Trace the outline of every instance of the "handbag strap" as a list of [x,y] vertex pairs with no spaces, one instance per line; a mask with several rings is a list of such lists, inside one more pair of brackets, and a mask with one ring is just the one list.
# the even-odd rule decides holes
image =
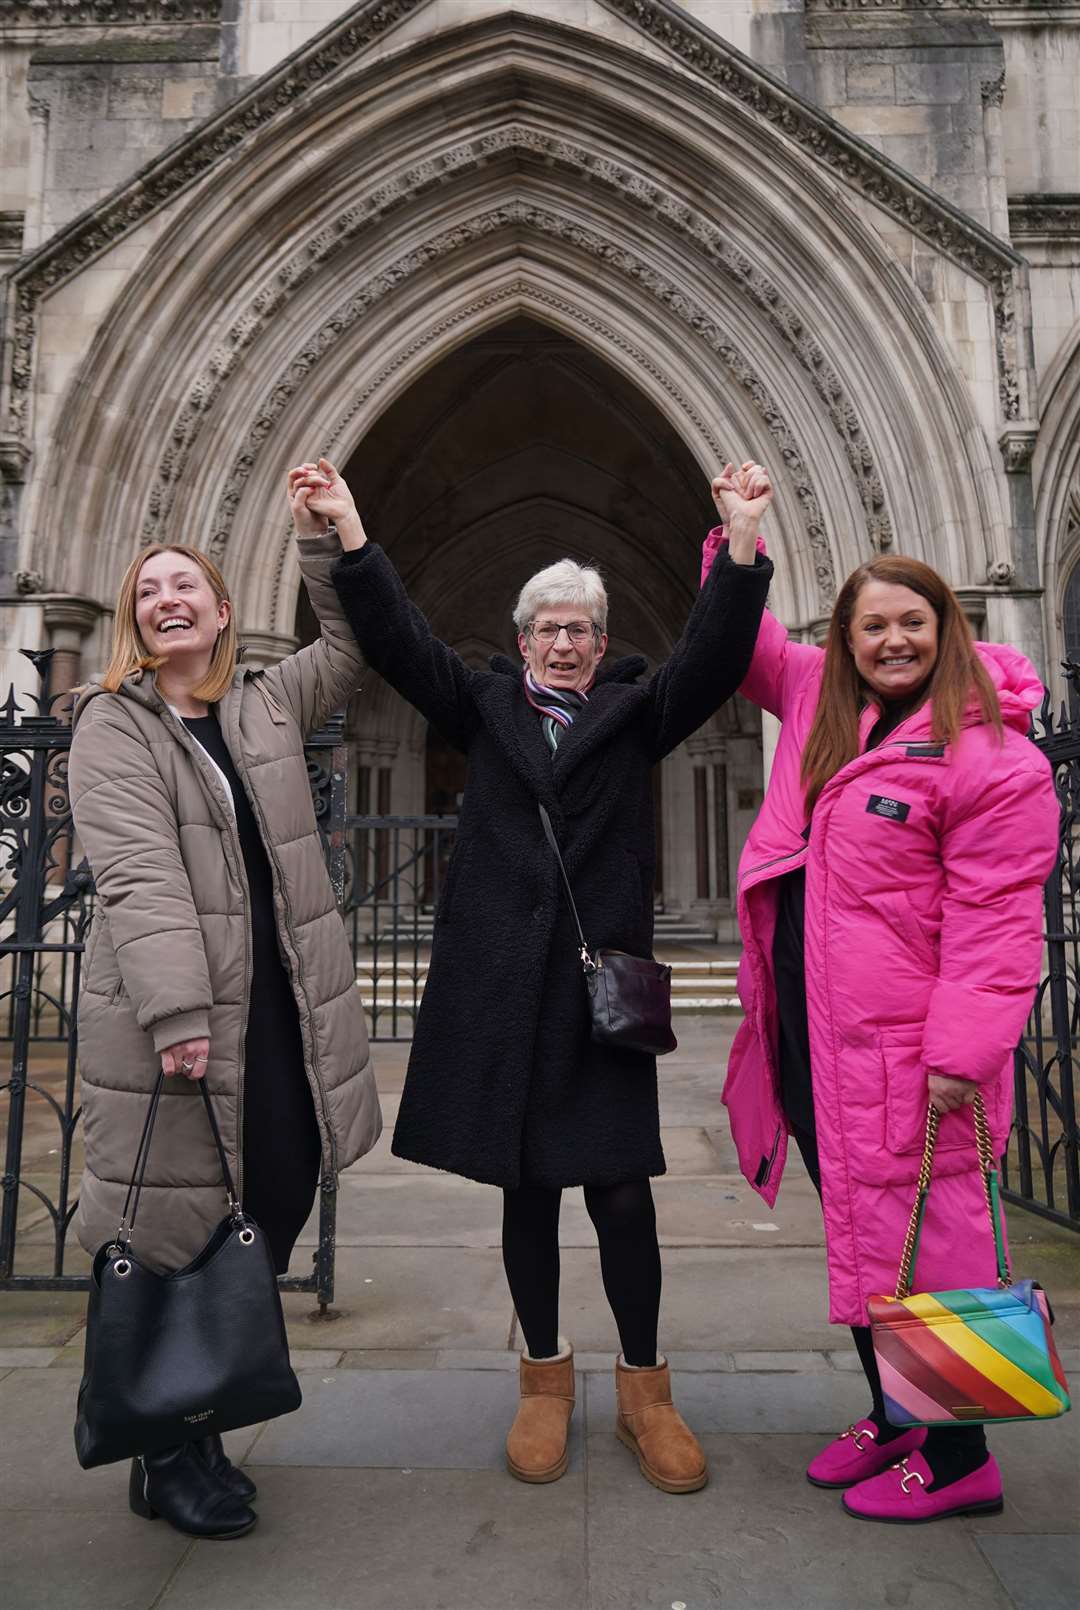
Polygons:
[[[904,1299],[910,1294],[918,1248],[931,1181],[934,1155],[940,1119],[937,1109],[929,1103],[927,1114],[925,1142],[916,1195],[903,1245],[895,1293],[896,1299]],[[981,1093],[976,1091],[973,1105],[976,1140],[982,1184],[995,1245],[998,1285],[1004,1288],[1012,1282],[1002,1229],[998,1173]]]
[[547,840],[554,853],[562,878],[563,883],[580,942],[580,957],[584,971],[588,974],[596,971],[596,965],[590,953],[584,934],[564,864],[548,811],[542,803],[538,802],[538,810]]
[[[112,1244],[124,1256],[129,1250],[137,1214],[149,1156],[150,1146],[166,1075],[162,1069],[158,1075],[152,1092],[137,1151],[132,1176],[127,1189],[120,1225]],[[198,1083],[221,1166],[228,1199],[230,1216],[237,1221],[243,1217],[218,1125],[204,1077]]]

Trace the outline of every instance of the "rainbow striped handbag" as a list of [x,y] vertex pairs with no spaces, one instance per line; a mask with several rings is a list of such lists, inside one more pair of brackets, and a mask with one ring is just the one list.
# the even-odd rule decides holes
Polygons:
[[1012,1283],[1001,1226],[998,1176],[981,1094],[974,1101],[976,1139],[987,1205],[995,1241],[998,1275],[998,1287],[909,1294],[929,1188],[939,1119],[935,1107],[928,1110],[925,1147],[916,1196],[902,1254],[895,1296],[870,1296],[868,1314],[889,1423],[897,1427],[1055,1418],[1071,1408],[1068,1387],[1052,1336],[1052,1315],[1044,1290],[1032,1279]]

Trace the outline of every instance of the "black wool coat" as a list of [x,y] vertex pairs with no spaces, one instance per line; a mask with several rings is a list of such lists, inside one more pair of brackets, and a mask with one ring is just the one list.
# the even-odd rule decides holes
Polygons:
[[577,937],[536,806],[543,801],[551,814],[589,945],[651,956],[656,841],[650,770],[734,693],[749,667],[773,566],[760,554],[752,567],[719,555],[671,657],[644,683],[645,660],[631,657],[602,670],[585,707],[551,755],[538,714],[524,698],[521,666],[499,656],[488,671],[472,670],[432,633],[382,548],[371,542],[339,559],[332,574],[344,611],[370,664],[468,758],[457,839],[436,914],[432,955],[393,1141],[400,1157],[503,1187],[602,1185],[663,1173],[655,1058],[592,1043]]

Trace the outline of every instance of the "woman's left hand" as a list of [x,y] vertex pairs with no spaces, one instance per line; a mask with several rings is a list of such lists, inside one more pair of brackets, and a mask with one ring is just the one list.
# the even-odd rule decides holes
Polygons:
[[930,1073],[928,1077],[928,1099],[940,1115],[973,1103],[978,1092],[978,1085],[974,1080],[956,1078],[936,1073]]
[[290,509],[299,535],[310,536],[324,534],[332,520],[340,531],[355,528],[362,529],[351,491],[335,467],[324,457],[316,463],[305,463],[289,471],[287,486]]

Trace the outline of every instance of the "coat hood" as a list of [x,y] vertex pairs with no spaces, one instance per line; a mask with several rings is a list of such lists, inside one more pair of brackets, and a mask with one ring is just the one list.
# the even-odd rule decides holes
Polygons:
[[977,642],[975,647],[998,695],[1004,723],[1026,736],[1029,730],[1032,711],[1038,709],[1042,703],[1046,690],[1032,663],[1021,653],[1007,645],[981,642]]
[[[114,696],[128,697],[148,709],[159,710],[165,704],[156,686],[154,674],[140,671],[126,678]],[[94,677],[82,688],[74,705],[72,715],[72,725],[73,729],[94,698],[112,692],[104,687],[100,678]]]

